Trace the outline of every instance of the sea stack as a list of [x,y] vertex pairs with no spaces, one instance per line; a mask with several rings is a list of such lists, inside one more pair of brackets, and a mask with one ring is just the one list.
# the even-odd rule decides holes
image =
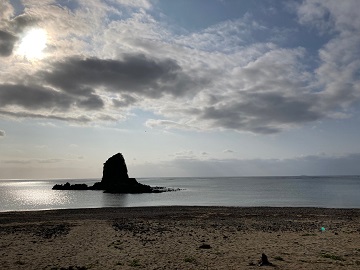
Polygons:
[[161,187],[153,187],[136,182],[138,181],[134,178],[129,178],[127,168],[124,157],[121,153],[117,153],[111,157],[104,163],[102,181],[96,183],[90,187],[85,184],[72,184],[68,183],[64,184],[58,184],[54,185],[53,190],[102,190],[109,193],[157,193],[169,191],[175,191],[174,189],[170,189]]
[[108,159],[104,164],[102,181],[98,183],[94,184],[93,189],[100,189],[110,193],[146,193],[157,192],[149,186],[138,183],[136,179],[128,177],[128,172],[124,157],[121,153],[117,153]]
[[103,170],[103,175],[101,183],[106,184],[110,184],[115,183],[121,179],[128,179],[128,172],[124,157],[121,153],[117,153],[111,157],[104,163]]

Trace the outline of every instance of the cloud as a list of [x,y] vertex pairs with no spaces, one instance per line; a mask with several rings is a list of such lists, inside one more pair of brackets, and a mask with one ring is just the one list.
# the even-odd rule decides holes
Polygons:
[[5,57],[9,56],[12,54],[15,42],[19,39],[18,38],[10,33],[0,30],[0,56]]
[[[352,107],[360,102],[360,87],[359,78],[360,62],[356,56],[360,55],[360,24],[356,14],[356,1],[350,1],[345,5],[339,5],[333,1],[306,1],[299,8],[300,22],[306,24],[313,24],[323,29],[335,29],[336,32],[331,31],[332,39],[319,50],[320,65],[312,75],[312,68],[306,64],[306,59],[312,56],[303,48],[283,49],[274,45],[262,48],[259,52],[255,50],[256,46],[252,45],[248,46],[250,58],[237,59],[237,55],[245,51],[239,47],[235,53],[231,54],[233,61],[229,60],[225,54],[223,60],[229,65],[224,67],[227,72],[214,77],[210,87],[205,88],[199,93],[198,98],[187,102],[183,108],[174,108],[174,103],[162,109],[162,113],[170,119],[183,115],[182,119],[187,119],[187,124],[192,125],[205,129],[228,129],[265,134],[275,133],[307,123],[329,118],[336,118],[340,115],[346,115]],[[319,25],[319,19],[328,26]],[[242,64],[236,66],[235,61]],[[159,125],[165,123],[157,121]]]
[[[237,66],[226,68],[231,71],[221,76],[214,76],[214,81],[206,87],[194,98],[179,106],[170,102],[169,106],[164,106],[161,112],[170,118],[182,116],[187,126],[205,129],[228,129],[266,134],[279,132],[285,129],[304,123],[314,121],[324,117],[323,112],[318,109],[318,96],[308,86],[314,80],[299,60],[306,55],[303,49],[280,49],[276,48],[269,48],[267,52],[259,56],[241,67]],[[156,120],[150,120],[152,125],[171,127],[176,128],[175,124],[170,121]]]
[[[182,69],[194,83],[190,86],[190,90],[184,93],[181,100],[177,101],[167,98],[151,104],[146,102],[141,104],[163,116],[163,119],[150,119],[146,122],[146,126],[179,129],[228,129],[266,134],[274,133],[326,117],[327,111],[318,110],[318,95],[311,90],[314,80],[303,61],[308,56],[304,48],[282,49],[271,43],[233,46],[223,44],[222,48],[233,48],[228,51],[223,51],[216,47],[209,36],[218,35],[224,40],[229,41],[238,36],[230,34],[231,29],[239,30],[246,25],[243,20],[236,21],[227,21],[216,26],[203,30],[201,34],[197,33],[188,36],[172,37],[175,46],[171,46],[163,41],[159,42],[157,37],[152,40],[142,38],[145,30],[141,29],[132,36],[129,43],[125,37],[123,41],[132,50],[136,45],[154,55],[169,55],[178,62]],[[246,27],[246,31],[264,30],[262,26],[254,24],[251,29]],[[153,23],[152,28],[162,28]],[[240,44],[235,39],[233,44]],[[201,40],[201,45],[196,41]]]
[[22,33],[26,28],[37,25],[37,24],[40,20],[40,18],[38,18],[36,14],[26,13],[27,14],[22,14],[14,18],[9,21],[9,29],[15,33]]
[[146,0],[116,0],[116,2],[122,5],[134,7],[137,7],[146,9],[150,9],[152,6],[150,2]]
[[154,128],[171,129],[182,129],[186,130],[193,129],[195,130],[197,128],[190,126],[189,126],[184,123],[184,124],[169,120],[153,119],[148,119],[144,125],[150,128]]
[[180,36],[177,40],[177,44],[180,44],[184,46],[204,51],[214,52],[233,53],[245,48],[245,46],[256,42],[253,36],[261,33],[264,37],[271,30],[260,24],[253,19],[251,15],[247,13],[244,17],[234,20],[227,20],[214,25],[198,32]]
[[5,0],[1,0],[0,3],[1,3],[0,16],[0,25],[11,18],[12,17],[14,13],[14,9],[12,5],[7,1]]
[[298,124],[317,120],[321,117],[321,113],[316,111],[314,105],[313,100],[309,99],[308,102],[302,101],[293,97],[286,98],[282,92],[274,93],[269,93],[247,94],[240,96],[237,103],[229,100],[216,106],[208,106],[204,108],[201,114],[201,118],[207,121],[211,121],[211,126],[215,128],[222,128],[237,130],[248,130],[257,133],[263,133],[265,134],[278,132],[287,127],[286,125]]
[[316,77],[318,81],[318,86],[321,90],[319,94],[319,100],[318,104],[324,110],[330,112],[345,112],[352,106],[360,101],[360,80],[359,76],[360,68],[360,63],[359,59],[360,55],[360,20],[357,11],[358,1],[354,0],[347,1],[343,5],[339,5],[337,1],[332,0],[328,1],[308,0],[298,7],[299,22],[315,27],[327,34],[331,35],[329,42],[319,50],[320,65],[315,71]]
[[[85,49],[89,47],[89,42],[84,42],[84,38],[91,39],[94,34],[99,28],[105,15],[101,13],[102,8],[95,8],[96,12],[89,14],[89,5],[84,7],[80,6],[72,10],[63,5],[57,4],[52,1],[29,1],[22,1],[24,8],[23,12],[18,15],[14,16],[14,10],[10,3],[6,2],[1,4],[4,16],[0,16],[0,30],[8,35],[3,34],[0,38],[0,46],[2,53],[0,56],[10,56],[18,44],[17,43],[26,33],[29,29],[38,28],[44,29],[47,33],[48,38],[47,43],[47,47],[44,52],[50,54],[53,59],[62,57]],[[113,13],[109,12],[108,17]],[[90,0],[85,3],[90,4]],[[17,10],[18,14],[22,10]],[[3,11],[3,4],[5,9]]]
[[310,24],[314,26],[323,31],[337,31],[341,32],[346,31],[358,31],[360,26],[360,20],[356,8],[358,4],[358,0],[349,0],[340,5],[338,1],[334,0],[323,1],[319,0],[306,0],[298,6],[297,12],[299,17],[299,21],[304,24]]
[[[317,59],[308,60],[312,55],[303,47],[282,48],[271,42],[271,34],[255,40],[259,33],[278,32],[258,22],[249,14],[237,20],[228,20],[209,27],[198,32],[177,34],[172,28],[158,20],[150,11],[153,2],[124,0],[106,2],[93,0],[65,6],[53,5],[51,1],[41,5],[27,2],[25,12],[13,18],[11,5],[7,5],[0,27],[0,56],[0,65],[7,68],[8,72],[0,74],[0,114],[15,117],[33,117],[85,122],[124,119],[131,109],[138,108],[155,113],[159,119],[147,119],[144,124],[153,128],[201,130],[231,130],[267,134],[276,133],[314,121],[348,114],[353,106],[360,101],[359,76],[360,60],[360,22],[355,15],[356,1],[348,1],[342,6],[333,1],[305,1],[297,5],[297,16],[302,27],[314,27],[326,33],[329,40],[319,51]],[[44,27],[50,36],[46,54],[50,56],[36,65],[31,65],[11,54],[18,39],[26,28],[35,25]],[[308,62],[319,63],[319,67],[310,66]],[[281,35],[288,33],[285,28]],[[119,5],[127,7],[120,10]]]
[[72,162],[78,160],[77,158],[75,159],[56,158],[50,158],[46,159],[28,159],[10,160],[3,160],[1,161],[5,164],[24,164],[22,165],[31,164],[49,164],[67,162]]
[[[149,119],[146,123],[148,127],[191,129],[195,130],[208,129],[230,129],[260,133],[273,133],[303,122],[316,120],[320,117],[313,105],[315,99],[300,89],[307,79],[298,60],[305,55],[302,49],[282,50],[271,44],[256,44],[244,47],[244,42],[237,46],[232,45],[240,43],[236,36],[249,37],[253,31],[263,31],[264,27],[258,24],[251,18],[233,21],[226,21],[208,28],[197,34],[174,36],[151,16],[142,12],[134,12],[130,18],[111,22],[107,25],[98,25],[93,28],[99,27],[106,28],[104,40],[109,58],[102,58],[98,56],[74,56],[55,59],[23,79],[34,83],[25,85],[19,78],[13,83],[20,88],[10,94],[8,85],[3,85],[5,98],[3,102],[6,106],[16,105],[26,109],[38,109],[37,115],[41,114],[40,109],[53,109],[65,112],[75,109],[79,111],[102,111],[109,116],[111,108],[130,108],[137,106],[153,111],[164,119]],[[58,16],[63,16],[63,11],[51,8],[55,12],[49,13],[50,7],[42,7],[42,23],[49,21],[51,27],[55,27],[53,20]],[[25,88],[29,88],[28,94],[38,94],[44,92],[44,96],[34,105],[35,98],[22,98],[20,92],[24,92]],[[225,51],[213,46],[211,50],[206,44],[217,44],[209,39],[217,41],[219,36],[230,44],[221,44]],[[65,31],[79,37],[85,32],[75,32],[69,24]],[[201,46],[191,46],[191,40],[202,40]],[[101,42],[96,36],[87,36],[93,41]],[[93,1],[88,5],[99,5],[98,1]],[[59,115],[47,112],[46,117]],[[286,78],[283,73],[292,74],[291,78]],[[81,5],[76,12],[83,14]],[[61,114],[62,119],[73,118]],[[245,27],[250,20],[251,27]],[[28,117],[35,112],[28,112]],[[71,15],[76,13],[67,10]],[[70,21],[74,18],[66,16]],[[100,13],[96,16],[106,16]]]
[[360,175],[359,163],[360,161],[360,153],[355,153],[338,156],[315,155],[311,156],[297,157],[285,159],[210,159],[198,158],[193,155],[186,155],[185,151],[183,159],[180,154],[172,160],[159,163],[150,163],[146,164],[132,165],[131,171],[141,171],[146,176],[155,174],[152,168],[157,167],[156,176],[175,176],[202,177],[249,176],[287,176],[310,175]]
[[[41,113],[45,117],[59,119],[72,119],[68,116],[72,110],[97,111],[105,111],[110,110],[112,106],[124,108],[136,103],[140,97],[153,99],[165,96],[182,97],[190,88],[192,82],[182,70],[175,60],[167,59],[158,59],[139,54],[137,55],[125,55],[119,60],[110,59],[71,57],[49,63],[46,70],[39,70],[30,76],[18,77],[14,84],[0,84],[0,103],[3,113],[7,112],[15,116],[14,112],[20,112],[13,107],[29,110],[37,110],[37,116],[41,117]],[[22,115],[28,117],[36,113],[28,112],[22,111]],[[107,114],[108,119],[116,119]],[[63,113],[60,117],[59,112]]]
[[147,10],[152,8],[152,5],[150,1],[146,0],[114,0],[110,1],[94,0],[89,0],[82,2],[81,0],[78,4],[80,7],[91,10],[100,10],[101,13],[104,12],[117,14],[121,14],[120,10],[122,11],[124,8],[141,9]]
[[5,2],[5,4],[1,3],[2,9],[4,8],[0,17],[0,57],[8,57],[12,54],[17,41],[18,41],[26,28],[36,25],[39,20],[35,17],[28,14],[22,14],[13,18],[11,18],[13,11],[12,7],[10,8],[9,4]]
[[1,130],[0,131],[0,137],[5,137],[6,134],[5,131]]
[[0,106],[4,108],[4,107],[8,106],[13,105],[19,106],[28,109],[53,109],[68,110],[72,104],[72,100],[70,96],[48,88],[36,85],[22,85],[2,84],[0,87]]
[[79,108],[83,108],[87,110],[96,110],[100,109],[104,107],[104,103],[103,100],[97,95],[92,93],[89,95],[84,99],[81,99],[76,103]]
[[174,159],[185,159],[187,160],[196,159],[196,153],[195,155],[194,151],[190,150],[185,150],[177,152],[172,155],[176,158]]
[[[62,115],[60,114],[56,115],[49,113],[32,113],[21,111],[9,112],[11,111],[0,110],[0,115],[6,116],[8,117],[17,119],[18,118],[22,118],[45,119],[49,119],[68,122],[72,122],[84,124],[89,123],[95,120],[85,115]],[[110,118],[114,121],[116,119]]]
[[175,60],[169,59],[156,59],[140,54],[135,55],[124,55],[123,59],[119,60],[92,58],[84,58],[72,57],[52,64],[51,71],[44,71],[39,73],[46,82],[50,84],[72,94],[81,94],[88,91],[88,87],[105,87],[107,91],[118,93],[136,93],[147,97],[154,98],[160,97],[164,94],[171,94],[175,96],[184,94],[186,92],[187,78]]
[[137,102],[137,98],[132,96],[133,95],[126,94],[122,94],[121,97],[121,99],[113,99],[112,101],[115,107],[127,107],[136,103]]
[[177,152],[176,152],[170,156],[177,160],[196,160],[194,161],[208,159],[210,155],[211,154],[205,151],[199,151],[199,152],[191,150],[182,150]]
[[34,24],[36,20],[27,14],[23,14],[19,16],[13,18],[14,10],[10,3],[7,1],[0,1],[1,6],[0,17],[0,57],[9,57],[13,52],[16,43],[19,39],[19,37],[25,28]]
[[230,153],[235,153],[235,151],[228,149],[227,149],[223,151],[223,153],[227,153],[232,154]]

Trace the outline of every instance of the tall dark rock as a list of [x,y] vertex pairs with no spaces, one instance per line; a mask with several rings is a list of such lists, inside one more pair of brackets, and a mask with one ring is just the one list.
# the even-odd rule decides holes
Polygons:
[[146,193],[157,192],[156,189],[152,188],[149,186],[138,183],[136,179],[128,177],[128,172],[124,157],[121,153],[117,153],[108,159],[104,164],[102,181],[94,184],[93,189],[100,189],[110,193]]
[[119,181],[125,181],[129,178],[128,176],[128,172],[124,157],[121,153],[117,153],[111,157],[104,163],[103,170],[103,175],[101,183],[105,185],[115,183]]

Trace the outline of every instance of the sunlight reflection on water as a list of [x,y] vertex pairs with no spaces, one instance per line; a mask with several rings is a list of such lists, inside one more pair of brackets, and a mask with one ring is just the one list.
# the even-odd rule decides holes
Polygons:
[[67,193],[61,193],[60,191],[48,190],[41,189],[39,190],[17,190],[15,193],[15,197],[19,202],[20,203],[24,205],[49,205],[53,204],[58,205],[66,204],[70,199]]
[[26,180],[28,181],[22,181],[16,180],[12,182],[10,181],[4,181],[4,182],[0,184],[0,188],[2,186],[6,187],[7,186],[27,187],[32,186],[30,187],[38,186],[42,186],[47,182],[43,181],[32,181]]

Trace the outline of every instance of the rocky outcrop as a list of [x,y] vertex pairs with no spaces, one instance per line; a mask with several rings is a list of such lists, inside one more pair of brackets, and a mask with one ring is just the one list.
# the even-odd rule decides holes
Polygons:
[[53,187],[54,190],[102,190],[109,193],[156,193],[168,191],[172,191],[173,190],[160,187],[153,187],[139,183],[135,178],[129,178],[127,168],[124,157],[121,153],[118,153],[108,159],[104,164],[102,181],[96,183],[92,186],[89,187],[85,184],[76,184],[72,185],[69,183],[62,185],[58,185],[58,184]]
[[128,177],[128,172],[126,164],[123,156],[120,152],[111,157],[104,163],[103,170],[103,174],[102,181],[94,184],[91,189],[98,189],[106,191],[104,192],[117,193],[147,193],[156,192],[158,191],[147,185],[142,184],[138,183],[136,179]]
[[87,190],[90,188],[85,184],[74,184],[72,186],[69,182],[65,182],[67,183],[63,185],[59,184],[54,185],[52,189],[55,190]]

